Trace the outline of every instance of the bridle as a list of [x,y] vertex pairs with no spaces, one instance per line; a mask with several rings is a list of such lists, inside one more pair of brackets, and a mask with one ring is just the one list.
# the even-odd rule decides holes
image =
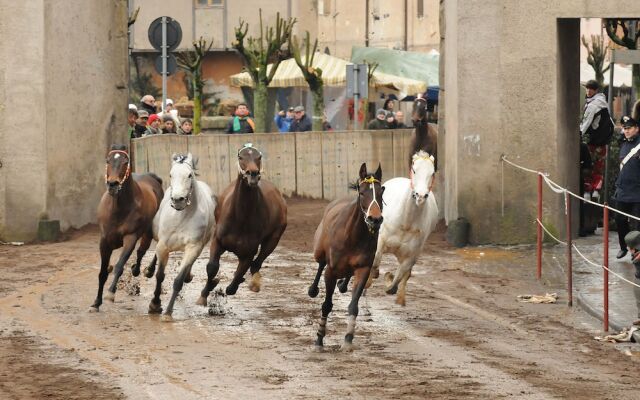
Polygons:
[[[129,178],[131,170],[130,159],[129,155],[126,151],[120,150],[112,150],[107,154],[107,159],[113,154],[124,154],[127,158],[127,168],[124,177],[121,179],[117,179],[118,186],[117,191],[120,191],[125,181]],[[108,184],[108,169],[109,163],[106,163],[105,168],[105,184]]]
[[[422,126],[427,124],[427,119],[426,115],[422,118],[416,119],[414,119],[414,126],[416,123]],[[425,108],[427,104],[427,99],[421,97],[417,97],[415,101],[417,102],[420,101],[425,103]],[[425,112],[426,113],[426,109]]]
[[416,160],[421,159],[430,161],[434,166],[434,172],[432,175],[432,179],[430,184],[428,188],[427,197],[429,193],[431,193],[435,180],[433,177],[435,174],[435,158],[431,154],[425,153],[428,155],[414,155],[412,161],[412,165],[410,169],[409,176],[411,192],[412,192],[412,197],[416,197],[416,193],[414,189],[413,179],[415,172],[413,168],[413,162]]
[[[185,158],[174,159],[178,162],[189,166],[191,170],[191,186],[189,191],[186,196],[186,206],[190,206],[191,204],[191,199],[195,184],[195,172],[192,166],[187,163],[183,162]],[[170,203],[172,207],[173,208],[177,210],[175,206],[175,203],[172,194],[173,186],[171,186],[170,189],[171,193],[170,194]]]
[[372,176],[369,177],[364,179],[359,182],[359,185],[366,183],[370,184],[373,194],[372,200],[368,207],[366,211],[360,203],[360,208],[364,216],[364,221],[367,226],[370,233],[372,234],[376,233],[367,218],[374,203],[378,205],[379,209],[382,210],[381,206],[378,202],[376,198],[375,183],[380,184],[380,181]]
[[[252,143],[246,143],[240,150],[239,148],[237,155],[238,155],[237,164],[238,171],[241,175],[243,178],[247,178],[248,180],[248,176],[252,173],[243,169],[240,164],[240,154],[243,150],[247,149],[254,150],[262,157],[262,152],[260,152],[257,148],[253,147]],[[260,178],[263,171],[262,163],[261,161],[260,170],[257,175],[258,178]]]

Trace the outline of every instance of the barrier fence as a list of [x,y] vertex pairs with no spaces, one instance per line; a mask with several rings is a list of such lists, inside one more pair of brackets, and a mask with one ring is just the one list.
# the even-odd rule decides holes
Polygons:
[[[542,245],[544,232],[559,244],[567,246],[567,281],[568,305],[572,307],[573,299],[573,277],[572,264],[573,249],[587,264],[603,269],[603,322],[605,331],[609,331],[609,272],[621,280],[636,287],[640,287],[637,283],[630,281],[614,271],[610,270],[608,265],[609,253],[609,210],[639,221],[639,218],[611,207],[606,203],[602,204],[588,200],[566,189],[550,179],[547,173],[527,168],[510,161],[504,153],[501,157],[502,169],[502,212],[504,213],[504,163],[523,171],[537,175],[537,217],[535,221],[537,225],[537,266],[536,273],[537,279],[541,279],[542,269]],[[603,263],[599,264],[588,259],[572,241],[571,234],[571,196],[576,198],[580,201],[594,205],[603,209]],[[563,194],[565,205],[566,233],[567,238],[565,243],[554,236],[542,223],[543,180],[554,193]]]
[[348,183],[357,180],[361,162],[366,162],[369,170],[374,170],[381,163],[384,180],[400,176],[407,176],[410,144],[412,129],[397,130],[284,133],[242,134],[203,134],[195,136],[175,135],[156,135],[130,140],[134,172],[154,172],[162,178],[166,189],[168,185],[172,154],[191,152],[198,160],[198,178],[210,185],[214,193],[220,193],[237,175],[237,151],[246,143],[250,142],[263,153],[263,176],[274,183],[285,196],[295,194],[306,197],[331,200],[349,194]]

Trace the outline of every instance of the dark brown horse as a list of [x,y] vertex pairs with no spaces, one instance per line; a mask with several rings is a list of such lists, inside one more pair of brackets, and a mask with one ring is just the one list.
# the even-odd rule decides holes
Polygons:
[[435,165],[437,170],[437,127],[427,122],[427,103],[426,99],[419,97],[414,101],[412,115],[413,124],[415,128],[411,141],[409,156],[409,168],[411,168],[413,155],[422,150],[428,153],[434,157],[436,161]]
[[248,142],[238,152],[238,178],[226,188],[219,197],[215,213],[216,226],[210,249],[210,257],[207,267],[208,278],[197,304],[206,305],[209,293],[218,283],[217,275],[221,256],[224,252],[229,251],[235,254],[239,261],[233,280],[226,288],[226,294],[231,295],[235,294],[246,273],[250,269],[252,277],[249,289],[255,292],[260,290],[261,277],[259,271],[264,261],[275,249],[287,225],[287,208],[284,198],[273,184],[265,180],[261,180],[262,153]]
[[381,185],[382,171],[380,165],[373,175],[367,173],[366,164],[362,163],[359,174],[359,182],[351,187],[359,191],[356,199],[338,199],[330,203],[325,210],[323,218],[316,231],[314,241],[314,257],[318,264],[318,269],[315,278],[308,290],[309,297],[318,296],[318,283],[325,266],[327,267],[324,277],[326,289],[326,296],[322,308],[322,315],[317,334],[316,347],[322,350],[326,327],[327,318],[333,307],[332,298],[338,279],[344,279],[340,286],[340,291],[345,292],[350,277],[354,277],[352,299],[348,307],[348,326],[342,349],[347,351],[352,349],[356,318],[358,314],[358,303],[367,282],[377,248],[378,232],[382,222],[382,194],[384,189]]
[[137,276],[140,272],[140,262],[149,247],[153,237],[152,230],[152,221],[163,197],[162,180],[154,174],[131,174],[131,160],[125,145],[113,145],[106,159],[105,183],[108,189],[103,195],[98,208],[97,217],[101,232],[100,246],[101,264],[99,279],[98,293],[94,303],[89,311],[99,311],[103,296],[103,289],[109,273],[108,269],[112,251],[123,246],[121,254],[114,268],[114,279],[104,298],[114,302],[117,283],[123,272],[124,266],[134,249],[138,239],[141,239],[137,252],[137,260],[132,269],[133,276]]

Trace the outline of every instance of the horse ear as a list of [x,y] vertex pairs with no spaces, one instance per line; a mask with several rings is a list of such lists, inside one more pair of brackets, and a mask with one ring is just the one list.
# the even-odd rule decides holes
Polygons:
[[178,154],[174,152],[173,154],[172,152],[171,160],[172,158],[172,162],[176,162]]
[[359,176],[361,180],[366,178],[367,172],[366,163],[362,163],[361,168],[360,166]]
[[199,160],[199,158],[194,156],[192,158],[192,167],[195,171],[197,169],[197,165]]
[[379,181],[381,181],[382,177],[382,172],[381,165],[379,162],[379,165],[375,173],[374,172],[374,177]]
[[184,158],[184,162],[188,164],[193,168],[194,164],[193,163],[193,157],[191,153],[187,153],[186,157]]

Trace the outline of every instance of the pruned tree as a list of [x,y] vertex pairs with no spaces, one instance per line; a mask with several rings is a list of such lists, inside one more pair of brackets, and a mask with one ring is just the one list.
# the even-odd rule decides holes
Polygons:
[[[640,49],[640,20],[635,19],[631,20],[623,19],[605,19],[603,21],[607,34],[612,41],[619,46],[634,50]],[[640,65],[635,63],[632,67],[632,84],[637,95],[640,94]]]
[[[322,118],[325,110],[324,103],[322,69],[313,66],[318,44],[317,37],[312,47],[310,43],[310,36],[309,31],[306,31],[306,36],[302,43],[302,47],[299,45],[297,37],[292,37],[289,42],[289,48],[293,55],[296,62],[309,86],[314,101],[312,127],[313,131],[322,131]],[[301,50],[304,50],[305,54],[304,64],[301,56]]]
[[[372,86],[372,82],[375,71],[380,64],[377,62],[370,62],[366,60],[362,61],[368,66],[367,71],[368,69],[368,75],[367,80],[369,88]],[[362,108],[364,117],[364,123],[366,123],[369,115],[369,102],[368,98],[364,100]]]
[[211,48],[213,44],[213,39],[209,42],[201,36],[198,40],[193,42],[193,50],[177,53],[176,55],[178,66],[189,74],[193,92],[194,111],[193,124],[193,134],[199,134],[201,130],[201,125],[200,121],[202,112],[202,93],[205,83],[203,78],[201,65],[204,57]]
[[[258,38],[247,37],[248,25],[243,19],[239,20],[239,26],[235,28],[235,34],[236,40],[233,45],[244,60],[246,70],[252,78],[254,85],[254,111],[256,132],[265,132],[270,123],[271,117],[267,115],[268,90],[267,89],[273,78],[281,61],[289,57],[289,51],[283,48],[284,44],[288,43],[292,29],[297,20],[290,18],[286,20],[280,17],[280,13],[276,14],[275,28],[269,26],[263,27],[262,10],[259,8],[260,26],[260,34]],[[270,71],[266,67],[271,63]]]
[[609,46],[604,44],[604,38],[600,35],[591,35],[591,39],[589,43],[583,34],[581,38],[583,46],[587,49],[588,53],[587,61],[593,69],[595,73],[595,78],[602,88],[604,84],[604,73],[609,70],[610,66],[604,67],[606,57]]
[[137,19],[140,9],[140,7],[137,7],[136,10],[131,13],[132,14],[128,16],[128,27],[129,27],[135,23]]

